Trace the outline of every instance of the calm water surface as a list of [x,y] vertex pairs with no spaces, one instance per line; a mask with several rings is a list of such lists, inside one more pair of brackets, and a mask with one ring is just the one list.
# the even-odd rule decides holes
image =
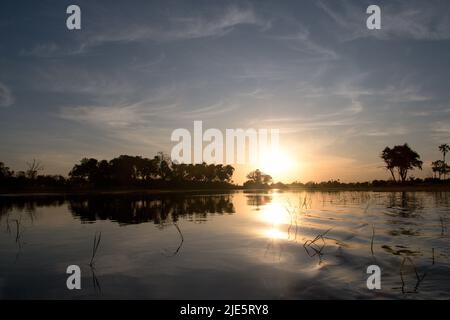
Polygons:
[[[84,298],[93,299],[116,298],[199,299],[343,299],[450,299],[450,246],[448,225],[450,221],[450,192],[390,192],[275,192],[264,193],[194,194],[81,196],[73,197],[0,197],[0,298]],[[73,264],[79,265],[82,271],[82,290],[69,291],[66,287],[66,267]],[[382,269],[381,290],[368,291],[366,268],[374,263]],[[101,232],[101,239],[93,268],[89,267],[94,237]]]

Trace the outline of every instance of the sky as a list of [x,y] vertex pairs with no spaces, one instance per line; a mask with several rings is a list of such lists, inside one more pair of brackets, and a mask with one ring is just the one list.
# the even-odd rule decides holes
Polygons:
[[[384,147],[408,142],[420,155],[425,164],[423,172],[412,172],[417,177],[431,176],[430,162],[442,158],[437,145],[450,142],[450,1],[344,1],[125,1],[1,1],[0,9],[0,161],[15,170],[23,170],[31,159],[41,160],[46,173],[66,175],[74,164],[84,157],[107,159],[123,154],[151,157],[159,151],[170,152],[175,143],[170,140],[171,132],[179,127],[193,130],[193,120],[202,120],[204,128],[271,128],[280,130],[280,142],[285,160],[280,165],[289,169],[271,173],[277,181],[301,181],[339,179],[343,181],[360,181],[390,178],[378,156]],[[75,3],[81,7],[81,30],[70,31],[66,27],[66,7]],[[366,9],[371,3],[381,7],[381,30],[368,30]],[[237,166],[235,181],[242,182],[247,171],[255,167]]]

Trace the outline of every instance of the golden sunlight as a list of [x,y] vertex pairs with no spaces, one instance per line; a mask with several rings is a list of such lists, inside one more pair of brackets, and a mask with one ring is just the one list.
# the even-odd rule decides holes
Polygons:
[[275,228],[272,228],[265,231],[265,235],[267,238],[274,239],[284,239],[286,238],[286,234],[283,232]]
[[264,235],[269,238],[276,239],[284,239],[288,236],[282,231],[279,229],[283,229],[283,226],[288,223],[289,219],[286,210],[282,204],[275,198],[273,202],[264,207],[262,211],[260,216],[262,221],[270,227],[267,229],[263,230]]
[[269,225],[273,225],[274,226],[284,224],[289,222],[289,218],[287,212],[285,208],[279,200],[274,197],[273,202],[263,207],[262,211],[260,216],[263,221]]
[[283,150],[279,150],[276,152],[267,152],[263,154],[259,162],[259,167],[261,171],[267,174],[271,175],[275,182],[280,180],[284,180],[292,178],[292,173],[296,171],[298,164],[288,153]]

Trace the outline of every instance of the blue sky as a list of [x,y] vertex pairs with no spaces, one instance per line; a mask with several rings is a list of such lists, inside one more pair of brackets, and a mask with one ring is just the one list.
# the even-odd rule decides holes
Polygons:
[[[428,163],[441,157],[436,146],[450,141],[450,1],[341,1],[95,1],[1,1],[0,11],[0,160],[15,169],[23,169],[29,160],[35,158],[43,162],[46,172],[66,174],[75,162],[85,156],[108,159],[121,154],[151,156],[161,150],[169,153],[173,145],[169,136],[175,128],[192,128],[194,120],[203,120],[204,128],[281,128],[280,142],[298,165],[296,171],[279,179],[308,180],[340,179],[346,181],[389,177],[380,167],[379,153],[386,146],[407,142],[420,153],[426,165],[420,176],[431,175]],[[82,31],[69,31],[66,27],[66,6],[78,3],[82,12]],[[366,29],[366,7],[376,3],[382,8],[382,30]],[[237,180],[245,174],[243,169],[237,173]]]

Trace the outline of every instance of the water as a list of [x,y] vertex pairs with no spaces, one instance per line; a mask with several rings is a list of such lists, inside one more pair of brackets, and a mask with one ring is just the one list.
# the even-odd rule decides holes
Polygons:
[[[222,194],[193,193],[152,195],[124,194],[97,196],[56,197],[52,196],[0,197],[0,299],[27,298],[101,299],[108,298],[207,299],[357,299],[450,299],[450,251],[448,226],[450,219],[450,192],[400,192],[273,192],[262,193],[239,192]],[[82,272],[82,289],[69,291],[66,287],[66,267],[73,264],[79,265]],[[367,290],[367,265],[381,266],[381,290]],[[101,234],[101,240],[92,269],[89,265],[95,235]]]

